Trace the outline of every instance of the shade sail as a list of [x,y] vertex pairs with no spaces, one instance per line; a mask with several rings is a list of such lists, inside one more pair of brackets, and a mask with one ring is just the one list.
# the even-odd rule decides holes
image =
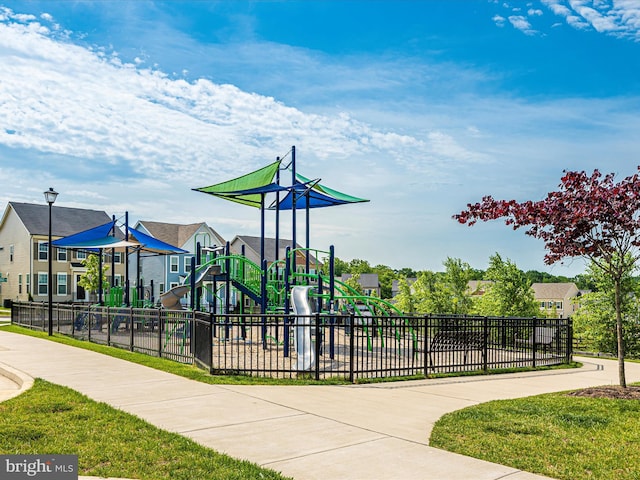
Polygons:
[[117,249],[122,250],[126,248],[136,248],[157,253],[187,253],[187,251],[168,244],[129,227],[129,231],[134,237],[129,240],[124,240],[124,235],[115,225],[115,221],[90,229],[53,241],[51,246],[82,250],[97,251],[101,249]]
[[115,220],[105,224],[59,239],[52,241],[52,246],[63,248],[78,249],[83,249],[96,251],[103,248],[113,248],[136,247],[135,243],[125,241],[123,236],[119,229],[115,228]]
[[261,208],[262,194],[273,192],[284,189],[273,182],[276,174],[282,162],[279,160],[273,163],[255,171],[234,179],[206,187],[196,188],[192,190],[213,195],[238,203],[258,208]]
[[134,245],[141,248],[143,250],[156,253],[188,253],[188,251],[161,241],[138,230],[128,227],[129,234],[132,236],[135,242]]
[[[283,199],[281,199],[278,205],[280,210],[291,210],[293,206],[293,191],[295,191],[296,196],[295,209],[318,208],[355,203],[369,202],[369,200],[351,196],[325,186],[316,181],[311,180],[301,175],[296,174],[296,184]],[[268,209],[276,209],[276,203],[274,202]]]

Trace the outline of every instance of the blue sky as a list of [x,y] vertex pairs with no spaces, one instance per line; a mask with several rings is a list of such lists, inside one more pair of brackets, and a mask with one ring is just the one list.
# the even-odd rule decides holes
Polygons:
[[[84,1],[0,1],[0,209],[9,201],[43,202],[42,192],[51,186],[60,192],[57,205],[102,209],[118,216],[128,211],[131,219],[187,223],[205,221],[230,241],[235,234],[259,235],[259,212],[191,191],[267,165],[296,145],[298,172],[348,194],[371,199],[370,203],[312,211],[311,219],[312,247],[325,250],[332,243],[341,259],[359,258],[393,267],[440,270],[446,257],[457,257],[483,270],[495,251],[520,266],[566,276],[582,272],[584,264],[577,260],[550,267],[543,264],[543,244],[497,222],[469,227],[459,225],[450,217],[488,193],[498,198],[539,199],[556,188],[563,170],[612,171],[623,177],[636,172],[640,148],[640,2],[636,0],[543,0],[527,2],[465,1],[228,1],[224,2]],[[268,216],[267,233],[273,235],[273,223]]]

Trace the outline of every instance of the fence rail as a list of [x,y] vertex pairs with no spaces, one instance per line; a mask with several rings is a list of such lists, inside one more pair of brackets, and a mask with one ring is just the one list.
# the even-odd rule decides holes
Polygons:
[[[186,363],[193,363],[215,374],[236,374],[280,378],[297,378],[301,376],[318,379],[341,377],[353,382],[359,379],[469,372],[525,367],[551,366],[570,362],[572,355],[572,331],[570,319],[513,318],[434,315],[401,317],[366,317],[316,314],[309,316],[283,315],[240,315],[123,307],[119,308],[82,305],[53,304],[53,331],[77,338]],[[13,303],[11,323],[45,331],[49,325],[47,303]]]

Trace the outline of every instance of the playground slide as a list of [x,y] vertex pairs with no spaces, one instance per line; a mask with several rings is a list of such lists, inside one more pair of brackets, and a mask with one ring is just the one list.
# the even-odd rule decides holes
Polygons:
[[[189,278],[188,276],[184,283],[174,287],[162,294],[160,296],[161,305],[166,309],[171,310],[183,310],[181,300],[191,289]],[[197,273],[196,281],[195,284],[196,288],[200,287],[207,276],[212,273],[219,273],[219,266],[215,265],[209,265]]]
[[297,355],[296,370],[309,370],[315,366],[315,354],[311,339],[311,318],[312,310],[309,298],[309,291],[314,287],[308,286],[294,286],[291,290],[291,297],[294,314],[303,316],[296,319],[296,326],[294,331],[295,346]]

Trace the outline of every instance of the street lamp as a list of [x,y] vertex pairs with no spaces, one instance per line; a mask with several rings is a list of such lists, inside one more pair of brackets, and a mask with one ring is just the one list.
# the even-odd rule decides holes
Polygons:
[[52,337],[53,331],[53,313],[52,303],[53,299],[52,284],[52,245],[51,247],[52,239],[52,206],[58,196],[58,192],[54,191],[51,186],[49,190],[44,192],[45,199],[49,206],[48,238],[48,335]]

